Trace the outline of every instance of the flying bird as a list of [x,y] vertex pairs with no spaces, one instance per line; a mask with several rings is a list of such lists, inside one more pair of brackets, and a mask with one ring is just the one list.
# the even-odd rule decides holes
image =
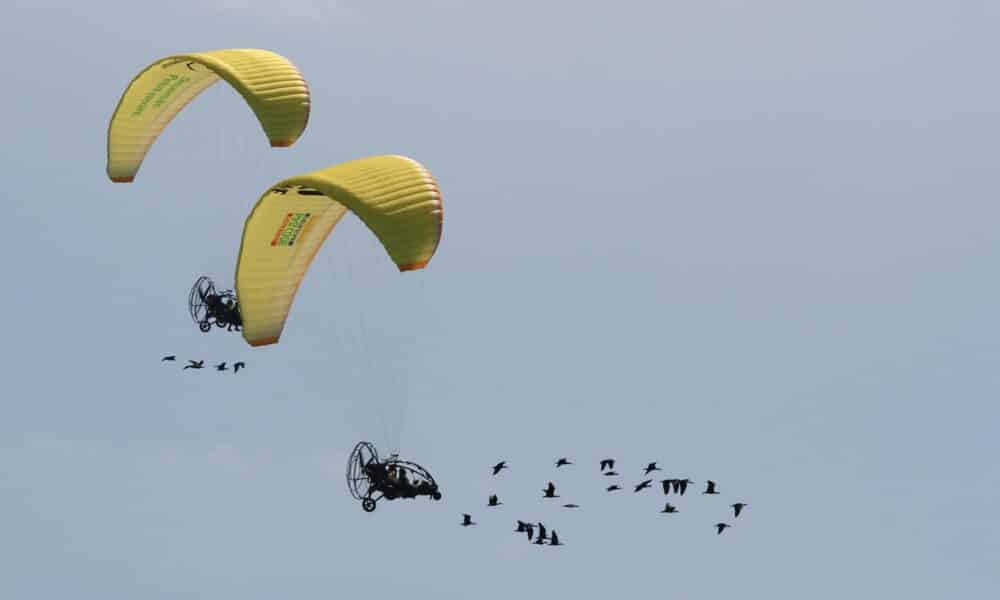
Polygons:
[[526,523],[525,528],[529,542],[533,539],[535,528],[534,524]]
[[215,366],[216,371],[227,371],[226,362],[223,362]]
[[665,495],[669,495],[671,490],[671,485],[677,480],[671,479],[662,479],[661,482],[663,489]]
[[517,520],[517,529],[513,531],[520,533],[526,533],[528,530],[529,524],[521,520]]
[[604,475],[607,476],[617,476],[620,474],[615,471],[611,470],[612,471],[605,472]]
[[240,361],[235,363],[234,362],[233,368],[234,374],[238,372],[241,368],[245,368],[246,366],[244,362]]
[[634,492],[638,492],[649,487],[652,481],[647,479],[643,481],[639,484],[635,486]]
[[544,540],[548,539],[547,531],[544,525],[539,522],[537,526],[539,530],[538,539],[540,540]]
[[614,485],[608,486],[606,489],[607,492],[611,492],[623,489],[618,485],[616,484]]
[[551,537],[550,546],[554,546],[565,545],[560,542],[556,532],[554,529],[551,535]]
[[506,463],[505,461],[501,461],[492,467],[494,477],[495,476],[496,476],[502,469],[507,468]]
[[614,469],[615,459],[605,459],[600,461],[600,470],[603,472],[606,468],[612,470]]
[[563,507],[568,508],[580,508],[580,506],[576,504],[572,503],[568,503],[570,504],[564,504]]
[[189,360],[189,364],[185,366],[182,370],[190,369],[202,369],[204,366],[204,360],[197,361]]
[[561,496],[554,494],[556,489],[554,484],[550,481],[545,489],[543,489],[543,498],[557,498]]
[[545,545],[545,538],[539,537],[533,542],[536,545]]
[[716,526],[717,530],[717,534],[721,534],[726,528],[731,527],[731,526],[725,523],[717,523]]
[[673,505],[668,502],[665,505],[664,509],[659,512],[664,513],[675,513],[680,512]]
[[564,457],[557,460],[555,465],[557,468],[560,467],[573,464],[572,462],[568,460],[569,459]]
[[176,356],[174,355],[167,355],[169,356],[165,356],[161,359],[161,363],[163,361],[176,361]]
[[704,494],[716,495],[720,493],[716,489],[716,485],[714,481],[708,479],[706,490],[702,493]]
[[644,471],[644,475],[648,475],[649,473],[653,471],[657,471],[662,470],[658,467],[656,462],[651,462],[645,467]]
[[499,502],[497,494],[489,495],[488,506],[493,507],[499,506],[503,502]]
[[743,508],[749,505],[745,503],[736,503],[731,505],[732,508],[734,508],[734,518],[739,516]]
[[461,524],[461,525],[465,527],[477,524],[471,520],[471,515],[463,513],[463,520]]

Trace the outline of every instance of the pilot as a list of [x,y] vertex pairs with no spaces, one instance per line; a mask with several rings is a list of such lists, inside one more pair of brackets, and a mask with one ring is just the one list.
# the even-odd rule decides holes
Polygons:
[[416,496],[416,487],[410,483],[406,474],[406,470],[402,468],[398,470],[398,484],[400,491],[400,495],[405,497],[412,498]]
[[239,313],[237,302],[230,296],[224,296],[221,300],[222,309],[220,315],[227,324],[227,331],[238,330],[241,323],[241,317]]

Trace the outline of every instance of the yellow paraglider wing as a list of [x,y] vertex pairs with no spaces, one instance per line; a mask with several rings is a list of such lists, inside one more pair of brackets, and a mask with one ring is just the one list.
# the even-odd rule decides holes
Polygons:
[[110,120],[107,144],[107,173],[113,182],[132,182],[148,150],[165,127],[188,102],[221,78],[234,87],[244,98],[256,115],[273,147],[287,147],[294,143],[306,127],[310,108],[310,97],[307,84],[298,69],[284,57],[266,50],[252,49],[229,49],[167,57],[157,61],[142,71],[126,88]]
[[432,175],[416,161],[402,156],[379,156],[352,161],[281,181],[264,193],[246,220],[236,272],[236,291],[243,322],[242,336],[253,346],[272,344],[278,341],[297,289],[317,251],[348,209],[372,230],[400,271],[421,269],[430,261],[440,240],[442,225],[442,207],[440,193]]

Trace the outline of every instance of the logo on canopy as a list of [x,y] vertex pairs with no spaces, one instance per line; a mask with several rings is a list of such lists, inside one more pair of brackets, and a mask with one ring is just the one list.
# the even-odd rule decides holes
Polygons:
[[293,246],[297,238],[305,228],[311,216],[311,213],[287,213],[277,231],[271,241],[271,246]]

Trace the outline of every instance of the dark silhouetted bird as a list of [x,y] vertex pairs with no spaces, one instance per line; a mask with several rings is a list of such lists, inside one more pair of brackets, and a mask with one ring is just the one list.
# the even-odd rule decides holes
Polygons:
[[536,545],[545,545],[545,539],[541,537],[538,537],[533,543]]
[[608,486],[605,491],[611,492],[623,489],[618,485],[616,484],[614,485]]
[[568,503],[570,504],[564,504],[563,507],[568,508],[580,508],[580,506],[576,504],[572,503]]
[[677,480],[671,479],[662,479],[661,482],[663,489],[665,495],[669,495],[671,490],[671,485]]
[[167,355],[169,356],[165,356],[161,359],[161,363],[163,361],[176,361],[176,356],[174,355]]
[[615,459],[604,459],[600,461],[600,470],[603,472],[606,468],[612,470],[614,469]]
[[467,514],[463,514],[463,520],[461,524],[461,525],[466,527],[469,526],[477,524],[471,520],[471,515]]
[[499,502],[497,494],[489,495],[488,506],[493,507],[499,506],[503,502]]
[[517,529],[513,531],[520,533],[527,533],[529,524],[521,520],[517,520]]
[[215,366],[216,371],[227,371],[226,362],[223,362]]
[[556,546],[565,545],[560,542],[556,532],[557,531],[553,530],[551,536],[550,546]]
[[689,484],[694,483],[691,479],[676,480],[676,478],[673,482],[673,488],[675,493],[679,493],[680,495],[684,495]]
[[650,487],[652,480],[644,480],[639,484],[635,486],[634,492],[638,492],[649,487]]
[[495,476],[496,476],[502,469],[507,468],[506,463],[505,461],[501,461],[492,467],[494,477]]
[[562,466],[574,464],[572,462],[568,460],[569,459],[564,457],[558,459],[555,464],[557,468]]
[[525,524],[525,525],[527,536],[529,540],[529,543],[533,538],[535,529],[534,524],[528,523]]
[[734,517],[738,517],[743,509],[744,508],[749,505],[745,503],[736,503],[731,505],[732,508],[734,508]]
[[204,366],[204,360],[197,361],[189,360],[189,364],[184,367],[183,366],[183,370],[190,369],[188,368],[195,369],[202,369]]
[[548,498],[556,498],[561,497],[555,494],[555,489],[556,491],[555,485],[551,482],[549,482],[547,487],[543,491],[543,497]]
[[656,462],[651,462],[645,467],[644,471],[644,475],[648,475],[649,473],[653,471],[657,471],[662,470],[657,466]]
[[716,526],[717,530],[717,534],[721,534],[726,528],[731,527],[731,526],[725,523],[717,523]]
[[708,480],[706,489],[702,494],[720,494],[716,489],[716,485],[714,481]]
[[234,374],[238,372],[241,368],[245,368],[246,366],[244,362],[240,361],[235,363],[234,362],[233,368]]
[[539,530],[538,537],[539,540],[544,540],[548,539],[547,531],[544,525],[540,521],[537,525]]
[[612,470],[604,473],[605,476],[619,476],[619,472],[618,474],[617,472]]
[[664,509],[659,512],[663,513],[675,513],[679,512],[676,508],[668,502],[667,504],[666,502]]

